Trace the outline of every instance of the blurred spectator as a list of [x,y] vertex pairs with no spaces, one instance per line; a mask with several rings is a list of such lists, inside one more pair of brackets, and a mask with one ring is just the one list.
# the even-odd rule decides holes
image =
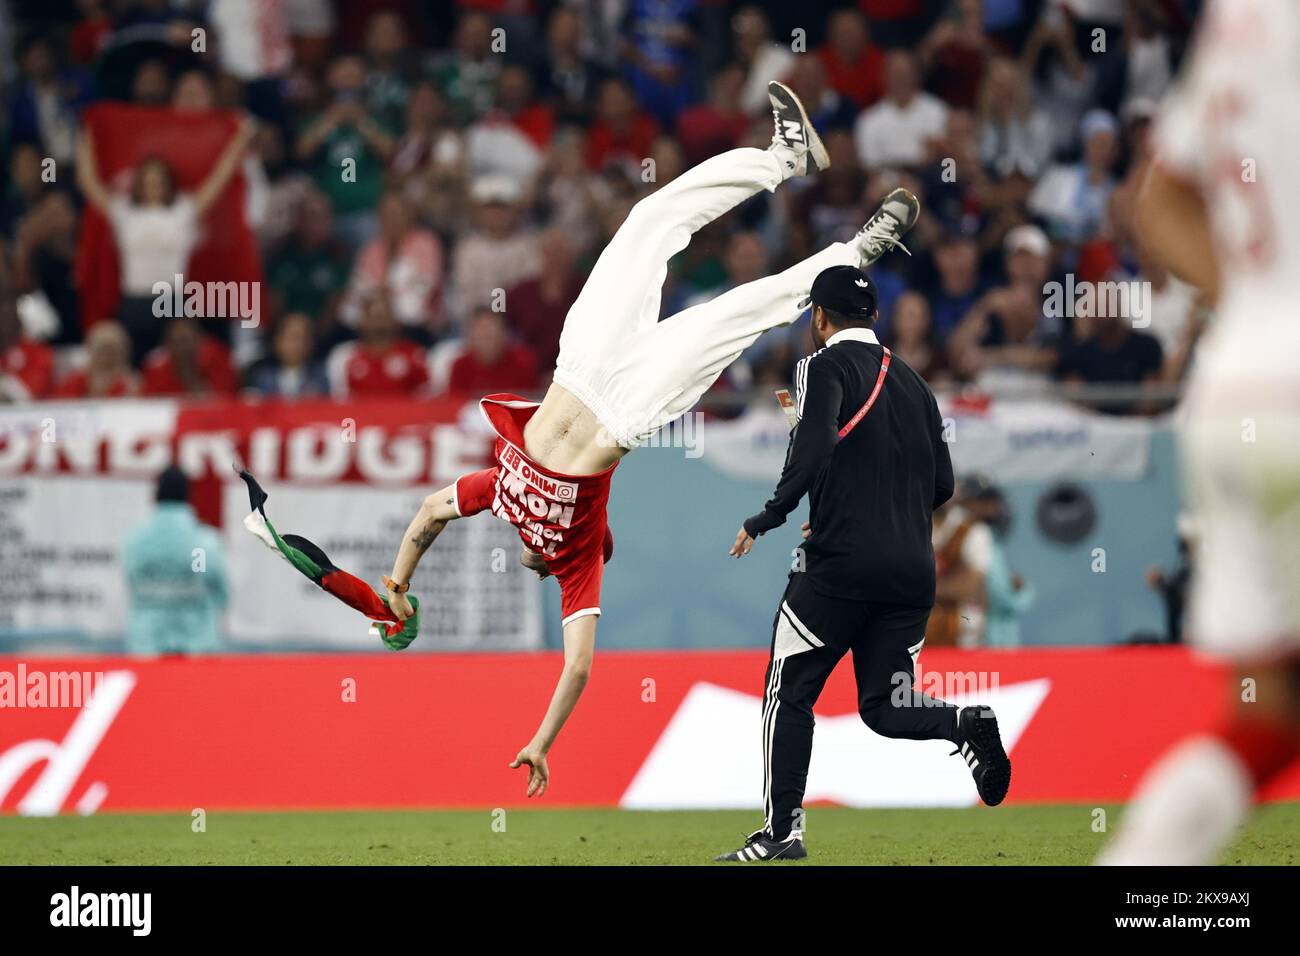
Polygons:
[[934,93],[951,106],[968,110],[974,107],[976,92],[980,87],[989,58],[995,54],[994,46],[985,31],[983,0],[956,0],[950,16],[942,17],[928,33],[918,52]]
[[946,376],[946,354],[935,337],[929,304],[923,295],[916,291],[906,291],[894,302],[883,340],[899,358],[933,385],[942,385]]
[[[1075,303],[1077,341],[1062,354],[1057,372],[1064,381],[1076,383],[1117,383],[1136,384],[1160,381],[1164,356],[1159,342],[1154,336],[1132,329],[1132,317],[1120,315],[1115,303],[1099,292],[1089,301],[1085,296]],[[1126,405],[1124,411],[1132,408]]]
[[40,297],[58,319],[58,330],[47,337],[61,344],[76,341],[79,336],[77,297],[74,284],[74,262],[76,246],[77,213],[68,194],[60,189],[45,194],[21,221],[12,251],[14,284],[19,293]]
[[157,506],[152,517],[129,533],[121,549],[129,602],[125,639],[128,652],[135,655],[169,655],[207,653],[219,649],[218,622],[230,596],[224,547],[217,531],[200,523],[188,501],[189,481],[181,470],[172,465],[159,476],[156,493]]
[[358,340],[337,345],[329,356],[327,369],[333,395],[340,399],[379,397],[415,397],[426,388],[429,378],[425,352],[418,344],[401,336],[401,327],[394,315],[387,293],[381,290],[372,293],[363,302],[361,316],[357,326]]
[[796,93],[804,104],[814,125],[824,136],[827,131],[853,128],[858,112],[853,101],[837,92],[829,85],[825,65],[820,58],[813,56],[798,56],[786,75],[786,82]]
[[79,73],[59,70],[56,50],[50,38],[38,34],[27,40],[17,53],[22,77],[12,92],[10,101],[8,138],[15,143],[28,143],[38,148],[42,157],[51,157],[57,164],[71,163],[76,155],[77,113],[80,107],[89,97],[86,83]]
[[248,221],[256,230],[258,239],[264,248],[272,247],[286,240],[294,228],[301,206],[309,192],[315,191],[312,179],[292,162],[283,131],[278,125],[266,124],[259,127],[253,141],[252,155],[244,167],[247,188],[245,213]]
[[335,213],[337,233],[350,248],[357,248],[372,237],[376,226],[374,210],[383,187],[383,172],[395,151],[396,143],[389,131],[367,112],[365,104],[366,75],[364,61],[356,56],[342,56],[331,62],[328,75],[332,100],[323,112],[309,121],[298,136],[294,152],[299,160],[309,164],[317,186],[330,200]]
[[859,109],[871,106],[885,93],[885,55],[871,43],[866,18],[858,11],[853,9],[840,9],[831,14],[826,29],[827,42],[815,52],[825,69],[828,84],[836,92],[849,100]]
[[1003,542],[1010,524],[1010,511],[1002,492],[983,475],[976,475],[962,480],[961,503],[966,512],[990,529],[988,560],[983,576],[985,596],[985,624],[981,642],[985,647],[1009,649],[1021,646],[1020,618],[1031,608],[1036,599],[1035,590],[1020,575],[1011,570]]
[[312,189],[304,195],[293,231],[279,249],[270,256],[267,269],[267,281],[274,296],[278,312],[300,312],[315,317],[326,327],[332,325],[338,302],[348,280],[348,257],[345,249],[333,238],[333,221],[328,199],[320,192]]
[[854,134],[859,158],[867,168],[890,166],[918,166],[927,159],[929,143],[943,135],[947,109],[941,101],[921,89],[917,63],[912,53],[894,50],[886,57],[884,98],[860,115],[855,126]]
[[1171,643],[1182,643],[1184,616],[1192,574],[1192,561],[1194,550],[1190,537],[1192,533],[1192,519],[1185,513],[1178,516],[1177,550],[1178,554],[1176,563],[1172,569],[1166,571],[1157,566],[1148,567],[1144,577],[1148,587],[1161,598],[1165,615],[1166,627],[1166,639]]
[[187,316],[171,319],[167,326],[162,345],[148,354],[144,361],[142,382],[144,395],[191,397],[228,396],[236,392],[237,380],[228,348],[213,336],[205,335],[196,320]]
[[[927,11],[941,5],[922,0],[858,0],[857,5],[870,21],[878,41],[891,48],[913,46],[921,40],[927,25]],[[986,0],[986,4],[994,1]]]
[[330,388],[323,364],[314,358],[313,324],[310,317],[300,312],[292,312],[283,316],[275,325],[272,338],[272,354],[253,364],[249,369],[246,380],[248,388],[262,395],[290,398],[329,396]]
[[70,36],[70,51],[72,61],[80,66],[88,66],[97,58],[102,48],[113,31],[113,24],[108,14],[106,0],[77,0],[77,6],[82,18],[73,27]]
[[588,131],[586,157],[589,168],[598,169],[612,162],[623,162],[631,165],[639,171],[642,160],[648,156],[651,145],[659,133],[659,125],[651,116],[639,107],[630,87],[622,79],[610,78],[602,84],[598,100],[596,120]]
[[56,391],[57,397],[83,399],[113,398],[137,395],[141,389],[140,377],[131,365],[131,344],[125,329],[120,323],[107,319],[94,325],[86,335],[85,349],[86,363],[84,367],[71,372],[63,380]]
[[494,98],[496,82],[503,58],[492,50],[492,21],[485,12],[467,9],[459,18],[453,37],[451,49],[435,56],[431,66],[432,74],[445,94],[458,124],[466,124],[489,109]]
[[1052,131],[1049,119],[1035,107],[1030,90],[1028,78],[1016,61],[1000,57],[991,62],[978,98],[979,160],[1000,178],[1019,172],[1030,178],[1037,178],[1047,166],[1052,152]]
[[1037,184],[1029,199],[1029,210],[1045,220],[1053,237],[1076,243],[1088,239],[1098,231],[1104,219],[1110,195],[1116,184],[1112,169],[1119,153],[1118,124],[1113,115],[1099,109],[1088,112],[1082,121],[1080,131],[1084,147],[1083,158],[1077,163],[1055,165],[1049,168]]
[[1011,391],[1046,384],[1048,373],[1056,367],[1060,351],[1060,324],[1046,320],[1043,313],[1043,286],[1046,279],[1051,248],[1048,239],[1036,226],[1023,226],[1009,232],[1005,244],[1009,284],[992,289],[978,300],[952,335],[949,346],[951,359],[960,375],[989,391]]
[[293,53],[289,35],[287,2],[268,4],[255,0],[213,0],[206,6],[206,16],[217,39],[216,54],[223,73],[243,85],[245,106],[254,113],[275,123],[280,119],[279,80],[291,66]]
[[42,176],[42,158],[36,144],[20,143],[10,153],[8,182],[0,206],[0,227],[5,237],[14,238],[23,219],[37,204],[46,190],[46,185]]
[[637,101],[664,126],[671,126],[680,110],[689,102],[693,89],[696,39],[695,23],[699,14],[698,0],[675,0],[669,3],[658,0],[626,0],[622,55],[628,66],[628,78]]
[[583,279],[574,269],[575,251],[568,237],[562,229],[550,228],[539,236],[541,270],[536,277],[526,280],[510,289],[505,297],[511,328],[535,354],[538,368],[548,376],[553,368],[559,351],[559,339],[567,313],[582,289]]
[[471,195],[475,205],[474,217],[475,229],[459,241],[454,267],[452,284],[455,306],[461,316],[467,315],[473,308],[485,305],[490,307],[499,292],[539,273],[541,265],[536,234],[522,227],[521,192],[516,182],[506,177],[481,177],[473,183]]
[[744,76],[740,66],[732,65],[720,70],[711,81],[709,100],[687,108],[678,116],[677,131],[688,165],[695,165],[711,156],[737,146],[749,127],[750,119],[740,107],[739,98]]
[[131,83],[131,102],[143,106],[162,106],[169,101],[171,90],[171,76],[166,64],[161,59],[145,59],[137,65]]
[[[212,80],[203,70],[193,69],[180,74],[172,88],[171,106],[179,112],[202,112],[217,108],[216,90]],[[266,217],[269,198],[267,178],[255,150],[250,150],[244,154],[240,168],[246,185],[245,202],[245,219],[254,230],[260,230]]]
[[438,86],[429,80],[417,81],[411,88],[406,101],[406,128],[395,149],[389,171],[391,187],[399,190],[418,209],[433,228],[448,234],[459,231],[463,210],[465,148],[461,132],[454,126],[446,99]]
[[379,119],[385,129],[395,130],[400,128],[406,112],[406,101],[409,94],[406,26],[399,11],[380,9],[372,15],[367,25],[363,47],[366,59],[367,72],[365,101],[368,110]]
[[[740,106],[749,115],[765,113],[770,109],[767,86],[772,79],[787,79],[791,67],[796,58],[789,42],[774,42],[767,14],[760,7],[750,5],[737,10],[732,19],[734,53],[740,66],[745,72],[745,80],[740,96]],[[811,110],[816,106],[816,101],[804,100],[805,106]]]
[[936,570],[936,597],[925,636],[927,645],[934,647],[957,647],[968,649],[976,647],[984,630],[987,601],[986,576],[993,562],[994,540],[990,526],[965,508],[965,497],[959,485],[958,494],[935,512],[933,530]]
[[1035,101],[1052,126],[1053,154],[1068,153],[1076,147],[1078,124],[1091,102],[1097,69],[1081,56],[1071,14],[1061,4],[1054,2],[1044,6],[1040,17],[1029,36],[1021,53],[1021,61],[1028,74],[1039,76],[1034,95]]
[[552,102],[558,122],[586,125],[591,117],[599,85],[607,75],[607,70],[585,56],[582,50],[582,33],[580,15],[572,8],[558,5],[551,13],[546,32],[546,51],[542,67],[538,72],[538,86],[540,93]]
[[25,335],[18,314],[16,297],[9,278],[0,264],[0,403],[20,402],[47,397],[52,390],[54,374],[54,356],[50,347]]
[[[583,134],[580,130],[569,128],[558,132],[547,155],[545,164],[538,178],[539,201],[549,225],[566,233],[575,249],[584,252],[595,244],[600,227],[601,211],[612,199],[613,187],[607,178],[592,175],[585,162]],[[624,180],[623,188],[629,188]]]
[[470,315],[465,325],[464,350],[452,363],[447,390],[453,393],[479,394],[497,391],[529,392],[538,386],[538,358],[527,345],[510,339],[504,314],[485,308],[477,308]]
[[412,208],[398,192],[387,192],[381,200],[379,207],[379,234],[362,248],[356,260],[342,314],[346,324],[355,325],[361,315],[363,303],[377,290],[384,290],[396,318],[413,337],[427,342],[441,322],[441,310],[438,298],[443,282],[443,256],[441,244],[434,234],[416,225]]
[[186,272],[191,253],[198,242],[201,219],[221,194],[236,171],[255,128],[251,121],[245,121],[198,188],[191,194],[179,193],[170,166],[159,157],[146,158],[134,169],[130,196],[114,196],[103,182],[97,168],[92,137],[88,133],[81,138],[77,168],[78,183],[87,200],[110,222],[120,261],[121,300],[118,317],[129,333],[137,361],[153,347],[161,333],[161,322],[153,311],[155,283],[171,283]]
[[930,308],[935,334],[942,340],[946,340],[983,293],[983,284],[979,270],[980,258],[978,245],[974,239],[958,230],[949,230],[934,250],[933,257],[938,280],[930,295]]
[[510,65],[502,69],[498,78],[494,108],[470,126],[465,135],[468,171],[471,176],[495,174],[511,177],[522,183],[530,183],[542,162],[543,152],[549,144],[554,130],[554,116],[548,105],[535,101],[531,76],[522,66]]

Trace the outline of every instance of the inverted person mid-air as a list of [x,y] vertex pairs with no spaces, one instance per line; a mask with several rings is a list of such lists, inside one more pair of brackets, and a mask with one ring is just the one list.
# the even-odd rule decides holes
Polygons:
[[769,148],[737,148],[707,159],[637,203],[602,253],[565,320],[553,382],[540,403],[509,394],[488,394],[479,407],[497,434],[493,466],[463,476],[426,499],[406,530],[386,584],[390,607],[400,619],[413,612],[405,595],[419,560],[448,522],[487,511],[517,527],[524,546],[520,561],[541,576],[555,575],[561,587],[564,667],[541,725],[510,765],[530,767],[527,795],[542,795],[548,784],[547,754],[586,685],[592,664],[603,567],[614,549],[605,514],[612,474],[622,456],[693,407],[729,364],[764,332],[795,321],[818,273],[837,265],[870,265],[895,246],[919,216],[919,202],[905,189],[895,189],[852,241],[833,245],[780,273],[738,287],[659,322],[661,288],[670,258],[687,246],[693,233],[761,190],[773,191],[785,180],[827,168],[830,160],[800,101],[787,86],[774,81],[768,86],[776,127]]

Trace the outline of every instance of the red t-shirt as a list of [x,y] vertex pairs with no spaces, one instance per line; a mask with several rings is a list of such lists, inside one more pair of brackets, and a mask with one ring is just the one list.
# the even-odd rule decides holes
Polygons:
[[536,357],[531,348],[522,343],[511,343],[494,365],[483,365],[472,352],[467,351],[456,358],[451,367],[448,382],[448,391],[479,393],[489,389],[509,389],[528,390],[538,387],[538,365]]
[[[199,375],[203,381],[206,391],[217,394],[232,394],[236,391],[238,383],[232,363],[229,349],[215,338],[205,337],[199,345],[196,361]],[[187,394],[187,388],[179,376],[171,358],[165,349],[160,347],[154,350],[145,358],[142,376],[142,393],[151,396],[175,396]]]
[[869,107],[884,95],[885,58],[881,50],[871,44],[863,52],[856,63],[845,63],[830,46],[822,46],[816,53],[825,67],[828,83],[835,91],[851,100],[860,108]]
[[580,616],[600,613],[599,598],[604,563],[612,556],[613,540],[608,528],[606,511],[611,477],[617,465],[595,475],[569,476],[537,466],[523,451],[523,429],[540,404],[504,392],[484,397],[480,402],[481,410],[498,435],[494,450],[495,466],[462,476],[455,483],[455,507],[462,517],[488,510],[516,527],[525,547],[544,556],[561,589],[563,625]]
[[[72,398],[90,398],[89,375],[85,370],[78,370],[70,373],[62,382],[56,392],[57,397]],[[101,397],[124,397],[132,394],[136,385],[130,372],[124,372],[115,378]]]
[[53,349],[41,342],[21,337],[14,345],[0,352],[0,377],[12,376],[32,400],[49,396],[54,381],[54,360]]
[[350,397],[380,396],[385,397],[398,397],[409,396],[427,384],[428,374],[425,349],[407,339],[397,339],[387,348],[374,350],[359,342],[353,346],[344,363],[343,373],[346,383],[346,394]]

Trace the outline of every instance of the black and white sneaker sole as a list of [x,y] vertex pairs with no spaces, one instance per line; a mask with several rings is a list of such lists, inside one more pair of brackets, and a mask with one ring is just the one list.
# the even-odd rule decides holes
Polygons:
[[[830,168],[830,159],[823,143],[813,126],[799,97],[786,85],[778,81],[770,81],[768,85],[769,98],[780,104],[777,110],[777,123],[794,122],[793,115],[797,115],[803,136],[806,141],[809,159],[818,171]],[[789,144],[789,139],[783,127],[781,135]]]
[[989,806],[996,806],[1004,800],[1009,788],[1011,777],[1011,764],[1002,744],[996,717],[988,705],[977,705],[972,709],[979,712],[966,722],[965,730],[969,747],[975,757],[983,766],[984,772],[978,788],[983,802]]

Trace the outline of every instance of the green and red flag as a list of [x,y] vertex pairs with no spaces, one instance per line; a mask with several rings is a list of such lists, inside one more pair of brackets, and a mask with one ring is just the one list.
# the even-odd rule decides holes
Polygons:
[[250,513],[244,520],[245,527],[313,582],[371,620],[371,633],[379,637],[388,648],[399,651],[405,648],[417,637],[419,625],[419,601],[413,594],[407,596],[415,613],[402,623],[389,607],[387,596],[378,593],[358,577],[335,566],[319,547],[304,537],[292,534],[280,535],[266,516],[264,505],[269,496],[247,470],[237,470],[249,491]]

